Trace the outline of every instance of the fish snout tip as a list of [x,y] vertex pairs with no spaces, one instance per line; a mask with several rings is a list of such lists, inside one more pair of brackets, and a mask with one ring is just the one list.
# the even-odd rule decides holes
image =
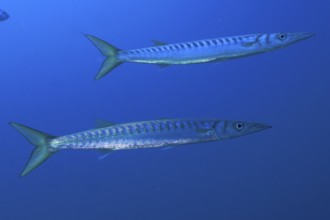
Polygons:
[[265,129],[273,128],[272,127],[272,125],[267,124],[263,124],[262,128],[263,127]]
[[300,34],[301,35],[301,39],[307,39],[312,37],[316,35],[316,33],[311,32],[308,32]]
[[309,37],[312,37],[316,35],[317,34],[313,32],[309,32],[305,34]]
[[261,130],[263,130],[272,128],[272,126],[268,124],[261,124],[257,127]]

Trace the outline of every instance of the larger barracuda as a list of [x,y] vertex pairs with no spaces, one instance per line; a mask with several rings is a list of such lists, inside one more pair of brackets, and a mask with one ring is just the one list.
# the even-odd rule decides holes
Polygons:
[[186,64],[193,64],[220,61],[243,57],[266,52],[281,48],[303,40],[312,37],[314,33],[274,33],[270,34],[256,34],[218,38],[171,44],[156,42],[156,46],[139,49],[127,50],[120,50],[112,45],[100,39],[90,35],[85,35],[100,51],[106,58],[95,78],[96,79],[100,79],[123,62],[129,62],[155,64],[161,65]]
[[97,150],[108,152],[118,150],[157,147],[180,145],[224,140],[237,137],[264,130],[271,127],[263,123],[254,123],[233,121],[212,119],[163,119],[161,120],[145,121],[121,124],[108,124],[96,129],[84,131],[68,135],[56,137],[23,125],[14,122],[10,123],[13,127],[21,133],[35,148],[25,168],[20,176],[25,176],[37,167],[53,154],[64,149]]

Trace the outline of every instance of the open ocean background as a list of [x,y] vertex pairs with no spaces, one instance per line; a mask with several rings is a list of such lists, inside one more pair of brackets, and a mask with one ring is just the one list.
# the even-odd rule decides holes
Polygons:
[[[154,1],[150,0],[92,1],[74,0],[40,1],[7,0],[0,2],[0,7],[12,16],[6,21],[0,23],[0,98],[1,104],[0,125],[1,137],[0,160],[0,220],[83,220],[98,219],[127,220],[214,220],[218,219],[235,220],[275,220],[282,219],[317,220],[330,219],[330,98],[329,38],[330,3],[324,0],[249,0],[180,0]],[[273,129],[229,141],[190,145],[166,150],[158,149],[147,149],[115,152],[102,161],[97,161],[98,153],[91,151],[66,151],[58,153],[29,175],[23,178],[18,177],[34,148],[19,134],[7,124],[12,120],[55,135],[62,135],[92,128],[95,124],[95,119],[104,119],[118,123],[161,118],[216,118],[271,123]],[[151,65],[133,64],[123,64],[98,82],[93,79],[104,57],[94,47],[83,34],[91,34],[107,41],[122,49],[132,49],[151,45],[150,39],[172,43],[224,36],[272,32],[316,32],[315,37],[280,50],[265,54],[219,63],[171,67],[163,69]]]

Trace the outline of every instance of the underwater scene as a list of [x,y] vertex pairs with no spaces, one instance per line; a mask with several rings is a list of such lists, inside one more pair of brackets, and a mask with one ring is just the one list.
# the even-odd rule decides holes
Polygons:
[[323,1],[294,0],[264,1],[223,0],[111,1],[102,0],[40,1],[13,0],[0,2],[0,61],[1,69],[0,92],[1,109],[0,120],[1,142],[0,155],[0,220],[70,220],[74,219],[196,220],[226,220],[330,219],[330,147],[329,134],[330,114],[329,37],[330,3]]

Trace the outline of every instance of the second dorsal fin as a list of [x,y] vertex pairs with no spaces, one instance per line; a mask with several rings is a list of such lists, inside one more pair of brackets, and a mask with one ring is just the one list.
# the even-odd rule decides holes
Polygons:
[[96,128],[102,128],[109,127],[115,125],[115,123],[108,121],[100,119],[97,119],[95,123]]
[[152,41],[155,47],[156,46],[161,46],[169,44],[167,43],[155,40],[152,40]]

